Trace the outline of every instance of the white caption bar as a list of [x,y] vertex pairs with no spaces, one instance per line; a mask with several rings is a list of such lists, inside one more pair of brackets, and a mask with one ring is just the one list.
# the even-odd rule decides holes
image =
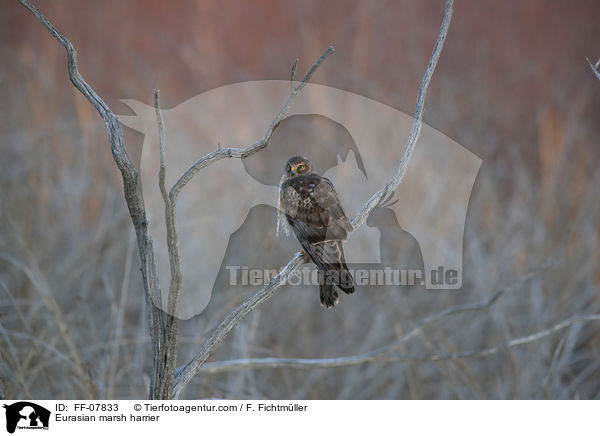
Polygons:
[[598,402],[584,401],[327,401],[207,400],[189,401],[124,401],[0,401],[3,407],[0,414],[0,434],[29,435],[92,435],[123,434],[130,431],[147,435],[184,434],[203,434],[284,435],[330,434],[363,435],[382,431],[386,434],[502,435],[511,434],[587,434],[591,430],[597,431]]

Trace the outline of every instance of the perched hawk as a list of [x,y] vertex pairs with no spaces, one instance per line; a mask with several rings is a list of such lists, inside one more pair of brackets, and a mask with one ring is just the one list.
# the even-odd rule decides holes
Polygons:
[[336,192],[330,180],[313,172],[312,165],[306,158],[297,156],[288,159],[279,188],[279,211],[278,226],[283,225],[287,234],[288,230],[286,224],[290,226],[303,249],[317,267],[320,287],[320,299],[322,306],[333,307],[338,301],[338,288],[348,294],[354,293],[354,282],[345,261],[342,242],[353,229],[341,205]]

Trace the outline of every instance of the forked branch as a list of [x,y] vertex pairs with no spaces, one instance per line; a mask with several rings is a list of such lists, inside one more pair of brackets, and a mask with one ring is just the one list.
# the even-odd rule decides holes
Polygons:
[[[159,91],[155,89],[154,102],[159,134],[159,147],[160,159],[158,179],[159,186],[165,206],[165,216],[171,280],[168,297],[168,313],[164,315],[164,327],[163,336],[166,347],[159,361],[160,369],[159,386],[158,390],[160,398],[172,398],[172,392],[174,385],[174,376],[177,351],[177,342],[178,322],[176,318],[179,294],[182,281],[182,271],[175,217],[178,194],[181,190],[200,170],[217,161],[226,157],[233,158],[246,158],[266,147],[280,123],[288,112],[295,98],[308,82],[316,70],[334,50],[331,45],[313,65],[299,84],[292,87],[291,92],[284,105],[267,130],[263,138],[246,148],[220,148],[198,160],[185,172],[173,186],[168,194],[166,186],[166,157],[165,128],[159,101]],[[206,348],[212,352],[218,343],[209,341],[210,347]],[[300,256],[298,262],[303,263],[303,256]],[[238,323],[230,325],[229,331]],[[267,299],[269,294],[265,293],[263,298]],[[297,60],[292,71],[294,72],[297,65]]]
[[104,121],[108,134],[113,158],[122,175],[125,198],[136,234],[140,259],[147,311],[149,317],[150,333],[153,345],[153,367],[150,390],[150,398],[158,398],[158,387],[154,383],[159,377],[160,367],[159,356],[163,349],[163,338],[161,334],[162,322],[162,310],[153,303],[161,295],[158,285],[153,245],[152,241],[147,232],[147,221],[141,189],[138,170],[134,166],[125,149],[121,127],[116,116],[99,96],[83,79],[78,69],[77,54],[71,42],[67,39],[27,0],[18,0],[23,6],[29,10],[57,41],[61,43],[66,49],[68,62],[68,73],[72,83],[98,111]]

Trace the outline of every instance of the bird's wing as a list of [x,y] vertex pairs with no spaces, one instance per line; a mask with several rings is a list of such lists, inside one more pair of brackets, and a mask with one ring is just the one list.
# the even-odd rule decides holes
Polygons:
[[290,219],[289,216],[287,220],[296,237],[303,246],[304,248],[304,243],[311,244],[319,243],[327,240],[328,230],[326,226],[315,225],[305,222],[299,219]]
[[[319,182],[314,189],[314,201],[323,209],[325,216],[323,216],[323,220],[326,224],[328,228],[328,236],[331,236],[331,239],[346,239],[346,233],[352,232],[353,228],[343,209],[337,193],[331,181],[325,177],[321,177]],[[344,237],[336,238],[335,236],[343,233]]]
[[350,294],[354,292],[354,281],[349,271],[345,261],[342,243],[341,241],[326,241],[321,243],[311,244],[304,249],[320,271],[324,273],[324,277],[330,280],[330,284],[334,284],[346,293]]

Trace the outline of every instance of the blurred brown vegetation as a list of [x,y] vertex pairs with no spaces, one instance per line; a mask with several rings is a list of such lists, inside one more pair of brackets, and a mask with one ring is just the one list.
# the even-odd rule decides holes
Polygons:
[[[470,202],[465,233],[464,290],[448,292],[396,289],[359,295],[330,312],[317,306],[314,289],[293,295],[285,289],[235,330],[214,359],[269,356],[288,357],[330,357],[360,353],[390,343],[422,317],[460,303],[480,301],[555,255],[558,264],[513,290],[487,311],[462,315],[429,327],[401,351],[414,354],[482,349],[545,328],[573,315],[600,312],[599,223],[600,85],[585,60],[600,57],[600,4],[596,1],[492,1],[458,0],[446,45],[428,93],[424,121],[484,159]],[[1,0],[0,136],[0,383],[9,398],[134,398],[146,396],[151,361],[138,260],[130,223],[102,120],[68,81],[64,50],[18,2]],[[345,89],[412,113],[421,76],[436,38],[443,11],[443,1],[187,1],[177,2],[108,0],[100,2],[63,0],[37,3],[40,9],[78,48],[81,74],[116,113],[129,113],[119,99],[132,98],[152,104],[152,89],[160,87],[163,106],[171,107],[203,91],[238,81],[288,78],[292,62],[299,56],[302,72],[332,43],[337,53],[322,66],[312,81]],[[189,398],[212,397],[239,398],[600,398],[600,334],[597,323],[578,324],[542,340],[480,359],[423,363],[376,363],[341,369],[257,369],[197,377],[185,393]],[[188,359],[215,325],[252,290],[216,294],[204,314],[182,324],[180,359]],[[138,160],[143,137],[127,128],[124,136],[130,153]]]

